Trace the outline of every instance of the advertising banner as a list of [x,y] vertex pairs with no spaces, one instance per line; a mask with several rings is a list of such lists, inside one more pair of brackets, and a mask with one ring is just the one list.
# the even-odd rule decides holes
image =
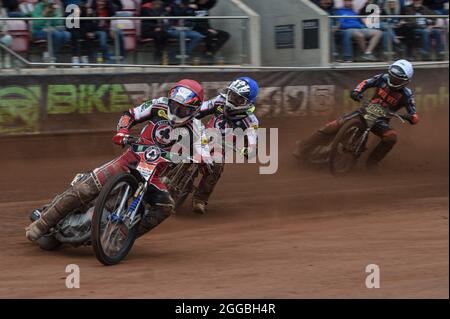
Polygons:
[[[19,76],[0,76],[0,135],[81,130],[111,129],[120,113],[149,99],[166,96],[169,88],[177,81],[183,78],[195,79],[204,85],[207,98],[211,98],[221,92],[231,80],[239,76],[250,76],[257,80],[261,88],[257,104],[256,113],[260,118],[275,117],[303,117],[330,116],[354,110],[358,105],[349,98],[350,91],[362,80],[385,71],[381,70],[331,70],[297,71],[222,72],[157,73],[147,74],[143,73],[117,74],[83,74]],[[414,91],[418,112],[429,112],[441,108],[448,107],[448,68],[436,69],[416,69],[414,80],[410,86]]]

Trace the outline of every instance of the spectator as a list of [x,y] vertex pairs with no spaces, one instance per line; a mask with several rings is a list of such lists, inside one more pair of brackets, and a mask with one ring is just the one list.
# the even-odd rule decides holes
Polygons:
[[[383,19],[382,22],[383,28],[385,31],[383,35],[383,46],[386,52],[390,48],[395,50],[399,56],[403,56],[404,46],[400,38],[400,37],[404,39],[405,44],[415,40],[414,39],[413,34],[404,28],[404,22],[399,18],[393,17],[395,18],[391,18]],[[401,14],[401,4],[399,0],[386,0],[382,12],[383,15],[397,15],[397,16]],[[411,59],[411,52],[407,52],[407,60]]]
[[368,5],[375,5],[379,7],[380,11],[382,11],[384,5],[386,1],[387,0],[369,0],[365,1],[359,12],[360,15],[365,15],[372,14],[374,13],[373,9]]
[[[72,38],[73,54],[72,63],[79,63],[80,61],[79,57],[81,56],[81,62],[84,63],[95,60],[95,51],[91,49],[96,47],[94,40],[98,39],[98,47],[101,51],[97,54],[98,62],[106,61],[108,62],[112,62],[108,47],[107,38],[107,33],[99,28],[99,20],[80,20],[80,24],[79,28],[75,28],[67,29],[71,32]],[[91,7],[88,7],[86,2],[80,2],[77,4],[79,7],[79,15],[82,17],[92,17],[94,13]]]
[[[230,36],[228,32],[221,30],[215,29],[211,27],[208,19],[196,20],[193,29],[198,32],[205,36],[206,47],[205,52],[206,56],[211,59],[225,44],[228,40]],[[208,16],[211,8],[215,6],[217,0],[197,0],[196,5],[196,16]]]
[[334,1],[332,0],[318,0],[313,2],[315,3],[315,4],[330,15],[333,15],[334,13],[335,8],[334,7]]
[[[79,58],[81,55],[81,51],[85,52],[86,51],[84,43],[85,34],[84,25],[85,21],[80,19],[80,27],[67,28],[71,35],[72,49],[73,56],[72,57],[72,62],[77,64],[81,62]],[[83,16],[81,9],[79,5],[81,3],[77,3],[76,11],[66,12],[66,7],[64,7],[64,14],[68,14],[70,13],[76,16]]]
[[[334,59],[338,60],[339,55],[336,48],[336,38],[339,33],[340,32],[336,32],[338,27],[335,19],[330,19],[331,29],[332,27],[331,51]],[[314,0],[313,3],[315,4],[329,15],[334,15],[335,13],[334,1],[332,0]]]
[[[362,21],[358,18],[339,18],[339,27],[343,32],[343,39],[344,61],[349,62],[353,60],[353,55],[352,38],[356,39],[357,43],[364,54],[360,57],[366,61],[375,61],[378,59],[373,55],[373,51],[379,42],[382,36],[382,32],[380,30],[366,27]],[[336,15],[341,16],[356,16],[357,14],[353,9],[352,0],[345,0],[343,8],[336,9]],[[366,39],[370,42],[366,45]]]
[[[192,20],[184,20],[184,27],[188,29],[181,31],[176,28],[181,25],[179,21],[172,21],[172,25],[167,31],[170,38],[174,38],[179,39],[182,31],[184,33],[185,37],[191,41],[186,45],[186,54],[189,58],[191,56],[193,51],[204,37],[202,34],[196,31],[192,30],[193,24]],[[171,8],[171,12],[173,16],[195,16],[194,8],[197,8],[191,2],[190,0],[177,0],[173,2]]]
[[435,12],[436,14],[441,15],[448,15],[448,6],[449,0],[424,0],[423,5]]
[[16,0],[2,0],[2,5],[6,10],[8,17],[24,17],[25,15],[20,9],[20,1]]
[[[153,38],[155,43],[155,53],[154,57],[160,64],[162,61],[163,53],[166,47],[168,38],[167,27],[166,23],[162,20],[143,20],[141,26],[141,38]],[[170,15],[166,8],[164,2],[160,0],[144,0],[141,5],[140,11],[140,15],[144,17],[158,17]]]
[[[109,34],[115,41],[117,38],[117,42],[119,47],[119,56],[115,57],[116,62],[124,58],[125,54],[124,43],[124,38],[123,31],[117,27],[111,28],[111,20],[97,20],[98,22],[96,29],[96,35],[99,39],[101,48],[105,54],[107,45],[107,38],[102,34],[97,31],[103,31],[105,35]],[[117,10],[121,10],[123,8],[119,0],[119,2],[111,0],[88,0],[86,4],[87,9],[91,16],[102,17],[110,17],[115,16]]]
[[[0,43],[6,46],[10,46],[12,43],[12,37],[8,33],[7,25],[5,20],[0,20]],[[0,7],[0,17],[6,17],[7,15],[5,11],[7,11]]]
[[[431,38],[435,39],[436,43],[437,59],[444,59],[444,49],[442,37],[442,31],[438,26],[437,28],[436,22],[431,19],[422,17],[423,18],[411,18],[407,19],[407,28],[409,28],[409,32],[413,32],[415,35],[420,36],[422,42],[421,55],[424,60],[431,60]],[[413,0],[413,3],[405,8],[403,13],[406,15],[414,15],[418,16],[425,15],[434,15],[434,12],[423,5],[423,0]]]
[[[35,40],[47,40],[49,32],[52,38],[53,47],[48,49],[52,49],[54,55],[56,55],[65,43],[69,42],[71,38],[70,32],[66,31],[64,25],[63,26],[64,20],[62,19],[55,20],[32,20],[32,38]],[[62,17],[61,8],[51,0],[40,0],[35,6],[31,17]]]
[[25,0],[20,0],[21,3],[19,4],[20,14],[22,14],[18,16],[22,16],[31,17],[32,13],[34,9],[34,4]]
[[[61,1],[63,5],[64,11],[66,14],[65,10],[67,6],[73,4],[73,5],[77,5],[78,6],[83,5],[82,0],[61,0]],[[65,13],[64,15],[66,15]]]

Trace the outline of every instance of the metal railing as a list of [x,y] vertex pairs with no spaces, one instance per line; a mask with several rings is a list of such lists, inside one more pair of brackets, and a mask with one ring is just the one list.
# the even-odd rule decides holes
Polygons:
[[[256,65],[255,61],[252,61],[250,53],[251,48],[259,47],[259,45],[251,42],[253,38],[249,36],[252,31],[251,23],[249,23],[252,17],[246,16],[178,16],[146,17],[124,16],[114,16],[112,17],[19,17],[0,17],[0,23],[3,21],[12,21],[23,20],[27,21],[42,20],[56,20],[65,22],[70,21],[73,24],[74,19],[85,20],[106,20],[110,21],[119,20],[143,21],[148,20],[163,20],[167,29],[180,31],[178,41],[179,53],[176,57],[181,65],[187,65],[186,31],[191,30],[186,24],[186,20],[192,21],[199,20],[236,20],[241,21],[239,26],[231,25],[228,27],[238,32],[230,32],[230,40],[237,41],[236,38],[240,38],[240,45],[234,47],[234,52],[239,51],[239,65]],[[47,32],[47,42],[48,62],[31,62],[24,58],[20,59],[16,53],[12,55],[17,58],[23,63],[27,65],[41,66],[45,67],[54,66],[85,66],[94,65],[91,63],[56,63],[52,35],[53,27],[49,27],[43,30]],[[119,61],[119,36],[113,36],[114,60]],[[178,20],[177,25],[169,25],[170,20]],[[5,50],[5,46],[0,46],[0,52],[2,47],[8,54],[12,54],[11,50]],[[125,65],[116,62],[114,66]],[[153,64],[145,64],[148,66],[156,66]],[[110,26],[110,31],[115,31]],[[30,34],[31,39],[31,30],[29,30]],[[239,47],[238,51],[235,47]],[[137,39],[140,36],[136,35]]]
[[[444,52],[447,54],[446,60],[448,60],[448,51],[449,45],[448,41],[449,27],[448,23],[449,15],[384,15],[372,14],[368,15],[357,15],[353,16],[343,15],[342,16],[332,15],[328,16],[329,21],[330,49],[330,62],[336,62],[336,59],[339,55],[336,48],[336,33],[339,31],[346,31],[339,28],[339,19],[352,19],[369,20],[372,25],[377,18],[380,26],[376,28],[383,32],[381,43],[385,59],[381,59],[381,61],[389,62],[395,59],[394,49],[396,48],[393,36],[397,29],[396,25],[401,21],[407,23],[413,20],[425,19],[426,20],[436,20],[440,19],[442,26],[436,29],[441,30],[441,41],[443,41]],[[415,47],[422,46],[421,41],[420,44],[415,44]],[[415,32],[413,28],[411,26],[411,32]],[[376,46],[379,47],[380,43]]]

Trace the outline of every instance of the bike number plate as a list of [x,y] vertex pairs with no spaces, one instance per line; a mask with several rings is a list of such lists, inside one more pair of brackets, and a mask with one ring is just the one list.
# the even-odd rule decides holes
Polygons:
[[366,112],[371,115],[378,118],[386,116],[386,112],[384,108],[377,104],[371,104],[366,108]]
[[143,179],[149,180],[153,175],[155,171],[157,165],[153,164],[146,163],[141,161],[137,167],[138,172],[145,178]]

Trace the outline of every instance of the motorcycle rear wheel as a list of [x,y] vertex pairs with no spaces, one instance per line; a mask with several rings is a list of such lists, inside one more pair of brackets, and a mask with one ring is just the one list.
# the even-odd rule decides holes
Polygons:
[[[197,171],[190,171],[199,169],[193,164],[183,163],[179,163],[174,167],[165,175],[168,179],[167,187],[175,203],[175,209],[180,208],[194,188],[193,184],[195,177],[198,173]],[[190,178],[189,181],[185,179]]]
[[[331,174],[336,175],[342,175],[351,171],[357,163],[358,159],[361,154],[356,152],[356,148],[367,126],[358,118],[354,118],[349,120],[340,128],[333,141],[331,146],[329,162],[329,166]],[[367,141],[363,141],[364,145]]]

